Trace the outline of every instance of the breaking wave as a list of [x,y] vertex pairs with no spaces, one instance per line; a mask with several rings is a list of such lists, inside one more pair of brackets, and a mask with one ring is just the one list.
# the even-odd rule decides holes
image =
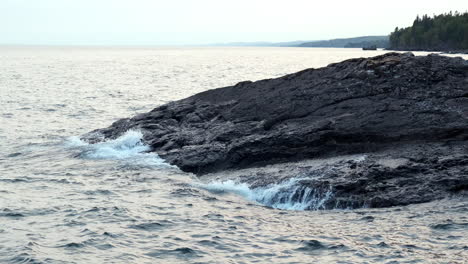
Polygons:
[[150,147],[144,144],[142,140],[143,136],[141,132],[139,131],[130,130],[118,138],[94,144],[90,144],[82,140],[78,137],[72,137],[68,138],[66,145],[71,148],[76,148],[80,150],[79,156],[80,158],[96,160],[118,160],[141,166],[149,166],[171,168],[175,168],[177,167],[167,163],[155,153],[150,153]]
[[303,178],[291,178],[291,179],[275,184],[268,185],[268,186],[252,188],[251,186],[245,183],[240,183],[232,180],[224,181],[218,181],[205,184],[201,183],[195,186],[202,188],[211,192],[220,194],[225,193],[233,193],[244,197],[249,200],[253,201],[272,208],[287,210],[315,210],[326,209],[326,203],[333,195],[331,189],[324,191],[315,190],[300,183],[300,181],[309,179]]

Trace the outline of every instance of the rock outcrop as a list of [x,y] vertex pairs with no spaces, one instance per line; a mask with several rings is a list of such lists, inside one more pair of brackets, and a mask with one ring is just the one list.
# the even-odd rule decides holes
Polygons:
[[[109,127],[95,131],[105,138],[116,138],[132,128],[143,131],[145,142],[164,159],[185,171],[200,175],[227,170],[233,170],[289,162],[353,154],[366,154],[370,161],[358,164],[349,164],[349,170],[324,177],[317,181],[304,183],[316,188],[327,185],[335,190],[335,199],[355,199],[346,206],[352,207],[365,205],[377,207],[423,202],[465,192],[468,188],[468,61],[436,55],[416,56],[410,53],[388,53],[377,57],[352,59],[317,69],[308,69],[279,78],[253,82],[247,81],[233,86],[206,91],[187,98],[158,107],[150,112],[116,122]],[[384,156],[386,160],[405,159],[406,163],[396,166],[387,166],[378,163]],[[90,142],[95,141],[94,132],[84,136]]]

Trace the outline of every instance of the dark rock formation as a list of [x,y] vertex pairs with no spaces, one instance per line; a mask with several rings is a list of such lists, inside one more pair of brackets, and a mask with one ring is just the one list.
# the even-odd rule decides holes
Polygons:
[[[213,172],[341,155],[367,153],[371,161],[374,155],[387,155],[389,159],[405,158],[409,162],[397,167],[382,166],[369,162],[354,165],[350,173],[331,175],[308,185],[329,185],[335,190],[338,198],[358,197],[356,204],[378,207],[429,201],[467,190],[468,167],[467,163],[468,143],[468,62],[462,59],[433,55],[419,57],[409,53],[389,53],[377,57],[352,59],[317,69],[308,69],[279,78],[250,82],[241,82],[234,86],[210,90],[182,100],[163,105],[147,113],[115,122],[111,127],[95,131],[107,138],[116,138],[130,129],[140,129],[144,134],[144,141],[163,158],[185,171],[200,175]],[[92,142],[95,132],[83,137]]]
[[[316,198],[319,198],[320,208],[349,208],[372,207],[385,207],[425,202],[467,194],[468,188],[468,145],[457,142],[445,144],[433,143],[417,145],[399,146],[389,149],[362,155],[340,156],[331,158],[308,160],[299,162],[278,164],[252,169],[246,169],[212,174],[205,176],[211,178],[219,178],[238,179],[249,184],[254,189],[286,181],[292,178],[300,179],[293,186],[289,186],[288,190],[279,190],[268,202],[272,204],[281,202],[286,193],[296,201],[304,201],[308,193],[305,188],[313,189]],[[318,203],[310,203],[310,209],[315,209]],[[332,195],[327,194],[330,190]]]
[[448,54],[468,54],[468,50],[455,50],[453,51],[445,51],[441,53]]

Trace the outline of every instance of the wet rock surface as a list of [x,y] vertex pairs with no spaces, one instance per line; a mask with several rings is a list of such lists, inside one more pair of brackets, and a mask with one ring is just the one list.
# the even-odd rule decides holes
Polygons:
[[414,56],[410,53],[388,53],[377,57],[352,59],[317,69],[308,69],[279,78],[250,82],[241,82],[234,86],[211,90],[156,108],[150,112],[116,122],[109,127],[88,134],[82,137],[90,142],[116,138],[131,129],[142,130],[145,141],[158,155],[185,171],[200,175],[229,170],[258,167],[273,164],[284,167],[272,175],[257,171],[244,178],[248,181],[264,184],[294,176],[294,162],[353,154],[365,154],[366,158],[363,162],[341,159],[335,162],[301,169],[302,175],[322,175],[301,184],[317,189],[332,188],[334,195],[327,203],[327,208],[337,207],[342,208],[367,206],[380,207],[425,202],[454,195],[465,195],[468,185],[468,61],[436,55]]
[[[264,166],[260,168],[254,168],[208,174],[204,176],[209,180],[236,179],[249,184],[253,190],[286,182],[291,179],[297,179],[294,185],[287,185],[288,189],[278,191],[276,197],[272,197],[270,203],[279,202],[286,197],[290,200],[303,201],[306,195],[310,195],[307,190],[313,190],[317,203],[311,202],[306,209],[342,209],[367,207],[371,208],[413,204],[454,197],[468,195],[468,146],[459,142],[444,144],[433,143],[421,145],[397,146],[391,149],[365,154],[340,156]],[[288,193],[287,197],[281,193]]]

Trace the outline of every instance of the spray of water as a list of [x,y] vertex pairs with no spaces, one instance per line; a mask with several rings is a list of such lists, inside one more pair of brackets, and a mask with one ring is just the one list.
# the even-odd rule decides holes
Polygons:
[[290,179],[276,184],[272,184],[264,187],[251,188],[247,183],[240,183],[232,180],[212,182],[205,184],[201,183],[196,185],[199,187],[215,193],[234,193],[248,199],[273,208],[288,210],[313,210],[326,209],[325,204],[332,196],[331,190],[321,191],[305,186],[299,182],[303,180],[308,180],[305,178],[292,178]]
[[89,144],[85,142],[77,137],[71,137],[67,140],[66,145],[71,148],[76,148],[80,150],[79,156],[80,158],[96,160],[118,160],[128,162],[134,165],[149,166],[168,168],[174,168],[176,167],[167,163],[155,153],[149,152],[150,147],[144,144],[142,140],[143,134],[139,131],[130,130],[117,139],[102,142],[94,144]]

